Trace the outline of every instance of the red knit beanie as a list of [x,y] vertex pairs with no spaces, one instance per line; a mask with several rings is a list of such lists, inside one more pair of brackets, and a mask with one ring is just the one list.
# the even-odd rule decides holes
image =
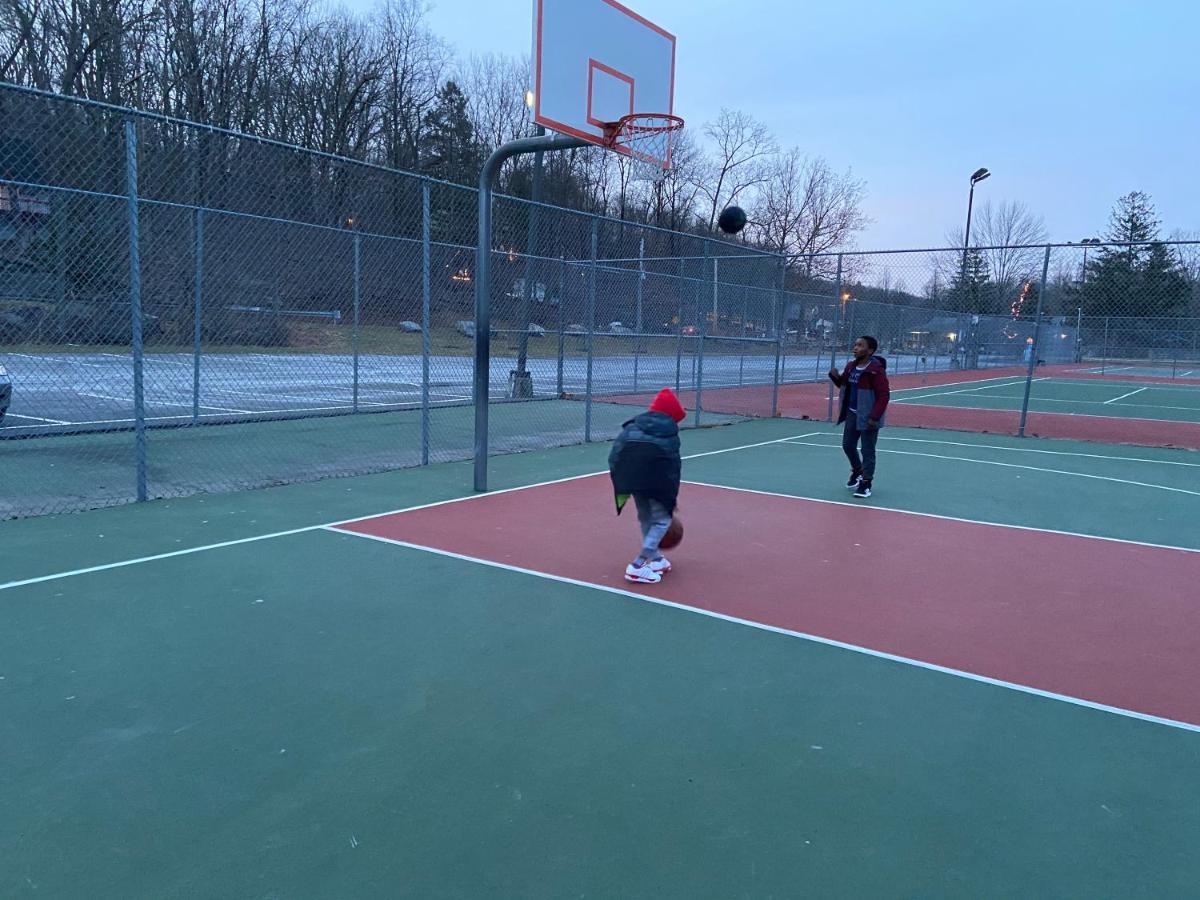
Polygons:
[[656,397],[649,407],[650,411],[668,415],[677,423],[682,422],[686,416],[686,411],[673,391],[665,387]]

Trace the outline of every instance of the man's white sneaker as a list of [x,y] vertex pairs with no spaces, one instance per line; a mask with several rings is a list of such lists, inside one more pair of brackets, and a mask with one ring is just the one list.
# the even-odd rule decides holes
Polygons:
[[626,567],[625,580],[636,583],[653,584],[659,583],[663,577],[648,564],[639,567],[631,563]]

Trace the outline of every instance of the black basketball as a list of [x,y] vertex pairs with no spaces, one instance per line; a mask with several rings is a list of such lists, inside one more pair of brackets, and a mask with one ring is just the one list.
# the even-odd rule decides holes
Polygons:
[[735,234],[741,231],[747,223],[747,216],[744,210],[737,206],[731,206],[724,209],[720,214],[718,221],[718,225],[721,231],[727,234]]

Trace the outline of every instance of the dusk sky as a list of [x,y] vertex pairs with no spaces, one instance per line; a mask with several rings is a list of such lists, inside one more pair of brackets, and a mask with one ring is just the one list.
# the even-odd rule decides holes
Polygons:
[[[768,125],[781,144],[825,157],[835,169],[849,168],[867,182],[866,212],[875,221],[857,242],[863,248],[940,246],[964,218],[969,173],[984,165],[994,174],[977,189],[976,200],[1021,200],[1043,217],[1054,240],[1073,241],[1102,232],[1115,199],[1132,190],[1146,191],[1155,203],[1165,234],[1177,228],[1200,232],[1200,186],[1195,169],[1200,150],[1200,5],[1180,0],[1149,2],[1015,0],[993,3],[867,0],[852,4],[714,0],[630,0],[628,5],[679,38],[675,108],[697,132],[723,105],[745,111]],[[532,0],[434,0],[429,24],[464,56],[487,52],[528,54],[531,42]],[[372,0],[351,0],[350,9],[366,10]]]

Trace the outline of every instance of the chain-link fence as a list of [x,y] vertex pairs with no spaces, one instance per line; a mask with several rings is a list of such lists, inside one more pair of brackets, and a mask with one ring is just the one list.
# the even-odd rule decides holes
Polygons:
[[[477,198],[474,190],[216,128],[0,85],[0,494],[0,516],[51,513],[203,491],[239,489],[469,458],[473,452],[474,282]],[[1146,261],[1132,252],[1124,282],[1107,256],[1103,267],[1071,262],[1074,248],[1056,248],[1052,277],[1040,278],[1044,248],[1009,248],[998,262],[975,250],[780,258],[735,242],[665,230],[499,196],[494,206],[489,444],[498,453],[607,438],[661,386],[678,388],[698,426],[752,416],[804,414],[788,392],[798,386],[818,397],[855,334],[875,333],[898,379],[940,377],[957,370],[1023,366],[1032,359],[1116,371],[1135,368],[1185,381],[1196,368],[1197,320],[1176,317],[1176,300],[1151,305],[1158,318],[1123,318],[1165,287],[1136,274]]]

